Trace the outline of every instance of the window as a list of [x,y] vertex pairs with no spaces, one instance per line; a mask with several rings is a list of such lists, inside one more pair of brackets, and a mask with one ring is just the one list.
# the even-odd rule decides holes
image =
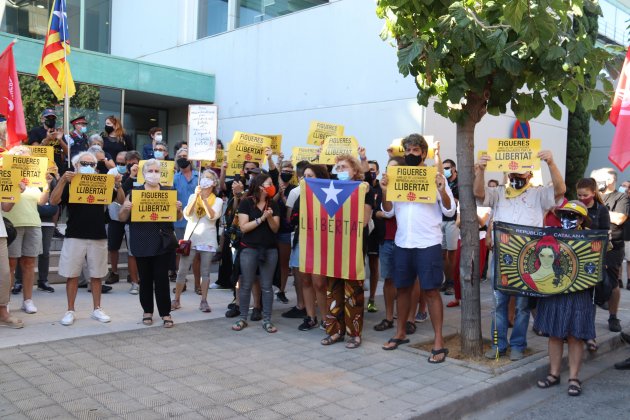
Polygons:
[[213,35],[227,31],[228,13],[228,0],[199,0],[198,25],[198,32],[197,37],[200,38]]

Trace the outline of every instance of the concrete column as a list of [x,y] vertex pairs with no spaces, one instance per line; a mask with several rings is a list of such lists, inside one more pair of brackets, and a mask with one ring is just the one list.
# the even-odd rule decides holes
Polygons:
[[228,0],[228,13],[227,30],[229,31],[238,28],[240,16],[240,10],[241,0]]

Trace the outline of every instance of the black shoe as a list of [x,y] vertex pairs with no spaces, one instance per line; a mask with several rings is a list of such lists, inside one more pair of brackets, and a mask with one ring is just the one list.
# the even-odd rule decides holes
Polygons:
[[47,282],[38,282],[38,285],[37,290],[42,291],[49,292],[47,293],[52,293],[56,290],[53,287],[49,286]]
[[14,295],[20,294],[22,291],[22,284],[20,283],[16,283],[11,290],[11,293]]
[[307,316],[304,320],[302,324],[298,326],[298,330],[303,331],[307,331],[318,327],[318,322],[316,317],[314,320],[312,318]]
[[[111,291],[113,287],[105,285],[101,285],[101,294],[105,294]],[[91,293],[91,290],[88,290],[89,293]],[[86,286],[87,288],[87,285]]]
[[626,344],[630,344],[630,334],[624,333],[626,332],[621,332],[620,337]]
[[630,290],[630,279],[628,279],[626,287],[627,290]]
[[233,318],[239,316],[240,314],[239,306],[235,305],[227,310],[225,314],[225,317],[229,318]]
[[630,358],[627,359],[621,362],[619,362],[614,365],[615,369],[622,370],[629,370],[630,368]]
[[131,277],[128,273],[127,277],[127,281],[128,283],[132,283]]
[[286,318],[301,319],[305,317],[306,317],[306,312],[305,308],[301,309],[298,308],[294,306],[289,310],[288,311],[281,314],[281,316]]
[[56,227],[54,230],[53,237],[56,238],[63,238],[66,236],[60,232]]
[[281,303],[288,304],[289,302],[289,301],[286,296],[285,292],[277,292],[276,294],[277,300],[283,302]]
[[250,320],[253,321],[258,321],[262,320],[262,314],[261,309],[257,308],[254,307],[252,310],[252,315],[251,313]]
[[608,321],[609,329],[612,332],[621,332],[621,327],[619,319],[615,317],[610,317]]
[[449,286],[449,288],[448,286],[444,292],[445,295],[454,295],[454,288]]
[[109,284],[107,285],[118,283],[120,278],[119,279],[119,274],[111,271],[109,271],[108,275],[105,281],[105,284]]
[[177,273],[175,271],[169,270],[168,273],[168,275],[170,282],[175,282],[177,278]]

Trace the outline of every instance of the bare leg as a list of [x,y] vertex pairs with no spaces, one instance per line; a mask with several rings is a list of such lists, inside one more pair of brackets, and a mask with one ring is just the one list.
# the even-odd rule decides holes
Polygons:
[[15,271],[17,266],[18,260],[18,258],[9,258],[9,265],[11,284],[12,288],[15,283]]
[[413,305],[412,294],[413,286],[409,286],[407,287],[397,288],[397,293],[396,306],[398,315],[398,319],[396,327],[396,332],[393,338],[402,339],[406,338],[406,324],[405,320],[408,319],[409,313]]
[[616,315],[619,307],[620,299],[620,288],[616,287],[612,292],[611,296],[608,302],[609,306],[609,313],[612,315]]
[[393,321],[394,304],[396,297],[396,289],[393,283],[393,279],[387,278],[384,283],[383,288],[384,297],[385,303],[385,318],[389,321]]
[[26,257],[24,256],[20,258],[20,265],[22,269],[22,273],[23,297],[24,300],[32,299],[32,295],[34,282],[34,269],[36,261],[36,257]]
[[578,339],[570,335],[568,338],[569,373],[570,371],[569,378],[574,379],[579,379],[579,374],[583,358],[584,347],[583,340]]
[[315,293],[316,302],[319,309],[320,314],[322,321],[326,315],[328,310],[326,301],[327,285],[327,277],[319,275],[312,275],[312,282]]
[[119,254],[119,250],[110,250],[109,253],[111,267],[111,271],[114,273],[118,273]]
[[[434,349],[438,350],[443,348],[443,337],[442,333],[443,315],[443,308],[441,296],[438,289],[432,289],[430,290],[424,290],[425,297],[427,301],[428,309],[431,318],[431,322],[433,327],[435,336],[434,339]],[[438,357],[446,357],[442,355],[437,356]]]
[[[313,287],[313,275],[301,273],[302,283],[302,291],[304,299],[304,305],[306,309],[307,316],[314,320],[316,316],[315,307],[315,291]],[[326,312],[323,313],[326,314]]]
[[92,294],[94,309],[100,308],[101,304],[101,284],[102,282],[100,278],[91,278]]
[[[78,290],[78,277],[73,278],[68,278],[67,281],[66,287],[68,306],[67,311],[75,311],[75,303]],[[99,286],[99,295],[100,293],[100,284]]]
[[[417,311],[423,312],[427,312],[427,306],[424,291],[421,290],[420,286],[419,281],[415,281],[411,293],[411,304],[408,315],[407,320],[408,321],[414,324]],[[400,312],[398,315],[398,319],[400,319]]]
[[559,377],[561,368],[562,357],[563,353],[563,339],[555,337],[550,337],[549,339],[548,348],[550,367],[549,373]]
[[374,302],[375,295],[377,290],[379,277],[379,255],[368,255],[370,274],[370,279],[369,300]]

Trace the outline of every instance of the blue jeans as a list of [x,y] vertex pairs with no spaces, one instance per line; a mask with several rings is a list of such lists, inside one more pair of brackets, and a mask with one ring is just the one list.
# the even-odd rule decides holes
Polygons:
[[[527,334],[529,322],[530,312],[528,305],[528,298],[524,296],[515,296],[516,300],[514,324],[509,343],[510,347],[514,350],[524,351],[527,346]],[[508,303],[511,296],[495,290],[494,295],[497,327],[498,333],[498,347],[500,352],[506,351],[508,346],[507,338],[508,326]],[[492,312],[492,320],[491,331],[494,332],[495,324],[494,312]]]

